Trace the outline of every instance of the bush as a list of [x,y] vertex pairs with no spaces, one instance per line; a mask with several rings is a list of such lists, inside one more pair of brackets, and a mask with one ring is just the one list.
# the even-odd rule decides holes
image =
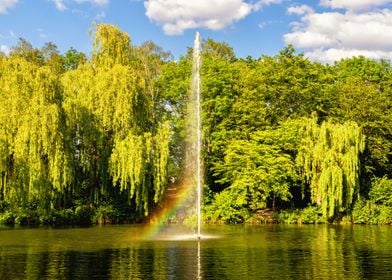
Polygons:
[[84,225],[88,225],[92,223],[93,213],[93,211],[91,207],[80,205],[75,208],[75,223],[77,224]]
[[26,213],[20,213],[16,215],[15,220],[15,224],[20,225],[28,225],[29,215]]
[[93,223],[104,224],[118,223],[120,219],[120,214],[118,210],[116,209],[111,205],[107,206],[101,206],[95,210],[95,213],[93,217]]
[[392,207],[387,205],[380,205],[376,204],[371,201],[359,200],[355,205],[352,214],[352,219],[354,223],[359,224],[392,224]]
[[392,208],[391,206],[383,205],[379,208],[378,224],[391,224],[392,226]]
[[391,179],[387,179],[387,177],[382,177],[384,178],[375,178],[372,183],[370,192],[369,193],[369,197],[372,202],[376,204],[380,204],[390,206],[392,206],[392,181]]
[[322,212],[320,208],[321,207],[310,206],[301,210],[299,220],[298,222],[300,223],[307,224],[316,224],[322,222],[324,222],[324,219],[322,217]]
[[211,204],[205,207],[205,220],[212,222],[237,223],[242,223],[250,217],[250,213],[246,207],[246,202],[242,196],[234,190],[232,190],[229,188],[215,195],[215,198]]
[[34,211],[27,209],[23,208],[19,208],[15,210],[16,215],[15,216],[15,224],[22,225],[38,225],[39,223],[39,219],[36,211]]
[[183,223],[185,225],[192,228],[197,228],[198,222],[198,218],[196,214],[190,214],[192,215],[188,215],[184,218]]
[[324,223],[326,222],[324,218],[322,217],[322,213],[320,207],[316,206],[309,206],[303,209],[287,210],[285,210],[281,211],[275,215],[278,223],[295,224],[313,224]]
[[358,200],[355,204],[352,213],[352,219],[353,223],[358,224],[365,224],[369,223],[370,219],[371,219],[370,214],[370,210],[368,204],[370,202],[367,202],[363,200]]
[[281,211],[275,215],[278,223],[295,224],[300,220],[300,217],[299,210],[283,210],[285,211]]
[[14,225],[15,223],[15,214],[8,210],[7,209],[4,213],[0,214],[0,224],[10,225]]
[[8,203],[4,201],[0,201],[0,213],[4,213],[8,207],[9,205]]

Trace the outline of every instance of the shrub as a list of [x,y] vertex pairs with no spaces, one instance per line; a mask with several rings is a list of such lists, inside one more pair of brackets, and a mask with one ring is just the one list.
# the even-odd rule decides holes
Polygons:
[[299,210],[283,210],[276,214],[276,218],[278,223],[282,223],[293,224],[298,223],[299,219]]
[[39,219],[36,211],[34,211],[27,209],[23,208],[19,208],[15,210],[15,224],[22,225],[35,225],[39,224]]
[[380,205],[376,204],[371,201],[359,200],[355,205],[352,214],[352,219],[354,223],[359,224],[392,224],[392,207],[387,205]]
[[93,211],[91,207],[80,205],[75,208],[75,223],[77,224],[84,225],[88,225],[92,223],[93,213]]
[[237,223],[242,223],[250,217],[250,213],[246,207],[246,202],[243,197],[234,190],[232,190],[229,188],[215,195],[215,198],[211,204],[205,207],[205,218],[207,221],[214,222]]
[[369,197],[372,202],[376,204],[381,204],[389,206],[392,206],[392,181],[391,179],[387,179],[387,177],[382,177],[384,178],[375,178],[372,183],[370,192],[369,193]]
[[10,225],[14,225],[15,223],[15,214],[8,210],[7,210],[1,214],[0,215],[0,224]]
[[93,217],[93,221],[94,223],[103,224],[108,224],[115,223],[119,222],[120,212],[111,205],[108,206],[101,206],[95,210],[95,213]]
[[322,217],[322,212],[320,208],[321,207],[310,206],[301,210],[299,220],[298,222],[300,223],[309,224],[316,224],[324,221]]
[[392,208],[391,206],[383,205],[379,208],[378,224],[392,224]]
[[4,213],[8,207],[9,205],[8,203],[4,201],[0,201],[0,213]]

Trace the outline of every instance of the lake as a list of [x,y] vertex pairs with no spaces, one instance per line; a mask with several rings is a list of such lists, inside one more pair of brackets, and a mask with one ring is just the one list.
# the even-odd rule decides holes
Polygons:
[[0,279],[148,279],[314,279],[392,279],[392,227],[388,226],[291,225],[261,225],[257,226],[227,225],[203,226],[205,237],[199,242],[194,238],[187,238],[188,231],[182,227],[171,226],[154,236],[148,238],[150,228],[143,225],[112,225],[78,228],[0,228]]

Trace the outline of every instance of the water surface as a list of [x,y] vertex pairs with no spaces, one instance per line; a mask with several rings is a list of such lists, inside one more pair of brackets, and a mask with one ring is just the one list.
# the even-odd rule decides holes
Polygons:
[[209,226],[204,228],[206,238],[199,242],[184,229],[173,226],[153,238],[145,239],[147,228],[141,225],[121,225],[83,228],[0,228],[0,279],[230,279],[392,279],[392,227],[362,226],[333,226],[329,225],[307,226],[272,225],[252,226]]

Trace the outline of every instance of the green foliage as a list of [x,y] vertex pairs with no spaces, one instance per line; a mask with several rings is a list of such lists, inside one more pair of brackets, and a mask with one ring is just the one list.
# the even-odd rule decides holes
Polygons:
[[320,207],[309,206],[301,210],[300,215],[299,223],[308,224],[315,224],[326,221],[322,218],[322,212],[320,208]]
[[275,216],[278,223],[293,224],[297,224],[300,219],[299,215],[299,210],[284,210],[279,212],[275,214]]
[[75,216],[75,211],[72,209],[63,209],[61,210],[56,210],[46,211],[42,213],[38,213],[39,217],[39,223],[42,225],[52,225],[56,226],[69,225],[75,225],[78,219]]
[[[41,48],[34,48],[26,39],[20,39],[9,55],[0,55],[0,223],[15,224],[46,224],[107,223],[139,220],[162,201],[169,178],[180,181],[185,165],[185,144],[188,134],[185,118],[191,81],[192,57],[190,52],[176,61],[152,41],[138,46],[133,45],[129,35],[113,25],[99,24],[94,26],[92,59],[72,48],[64,54],[60,54],[56,45],[50,41]],[[314,223],[340,220],[344,215],[357,223],[391,224],[392,188],[390,176],[392,172],[392,71],[390,62],[369,60],[364,57],[345,59],[332,66],[310,61],[289,45],[275,56],[237,58],[229,44],[207,40],[203,41],[201,75],[204,165],[208,196],[205,200],[205,217],[208,222],[261,222],[256,211],[268,207],[281,210],[276,218],[283,222]]]
[[17,57],[6,60],[1,66],[3,71],[0,80],[2,90],[0,94],[0,121],[2,129],[0,131],[0,140],[2,144],[0,150],[0,171],[2,175],[2,194],[7,201],[17,201],[22,202],[41,197],[54,197],[55,193],[64,191],[67,187],[73,176],[70,165],[69,150],[67,150],[64,119],[64,113],[61,106],[62,94],[59,79],[46,67],[38,67],[22,58]]
[[226,149],[223,163],[215,167],[215,174],[221,178],[219,182],[229,186],[225,191],[235,191],[237,195],[241,197],[244,202],[244,206],[250,211],[254,211],[270,206],[275,210],[276,200],[285,201],[289,201],[292,196],[290,190],[290,186],[294,185],[298,178],[294,161],[295,147],[299,140],[297,134],[299,127],[299,123],[288,122],[275,129],[271,128],[265,130],[261,130],[250,135],[250,140],[233,140],[228,144]]
[[63,62],[64,60],[64,65],[65,69],[69,70],[73,70],[83,63],[86,62],[87,58],[86,57],[83,53],[79,52],[75,49],[71,47],[64,55]]
[[390,160],[392,152],[392,144],[390,140],[392,133],[392,129],[390,125],[392,118],[391,107],[392,101],[390,92],[384,91],[380,89],[380,83],[370,83],[367,79],[373,79],[365,75],[364,77],[358,76],[351,76],[351,74],[345,74],[349,76],[335,84],[335,90],[337,95],[335,108],[330,113],[332,118],[340,122],[347,121],[353,121],[360,125],[364,134],[366,135],[366,143],[367,149],[364,160],[365,174],[368,181],[374,176],[382,176],[382,174],[390,174],[392,171]]
[[198,222],[198,218],[196,214],[190,214],[192,215],[187,215],[183,221],[182,223],[186,226],[190,228],[197,228]]
[[9,225],[14,225],[15,223],[15,216],[16,216],[13,212],[13,211],[8,210],[0,214],[0,224]]
[[170,134],[170,128],[168,124],[154,118],[153,107],[154,97],[150,91],[153,81],[139,70],[144,67],[136,62],[131,63],[131,59],[134,52],[130,44],[130,37],[115,27],[107,25],[98,25],[96,33],[92,64],[87,63],[66,74],[63,79],[63,83],[66,93],[65,108],[69,122],[75,130],[74,139],[80,143],[80,157],[81,163],[91,178],[91,188],[95,188],[97,195],[110,189],[111,181],[114,186],[119,186],[121,191],[128,191],[130,199],[134,199],[137,210],[147,215],[152,194],[154,203],[158,202],[162,195],[166,181],[166,175]]
[[214,222],[235,223],[242,223],[250,217],[250,213],[247,209],[247,200],[242,191],[238,189],[231,189],[229,188],[215,195],[215,198],[213,203],[205,207],[204,219],[209,222],[216,223]]
[[366,201],[362,199],[358,201],[355,205],[353,210],[352,217],[354,223],[367,224],[392,224],[392,180],[386,177],[381,178],[375,178],[372,182],[371,188],[369,194],[370,199]]
[[280,211],[275,215],[277,220],[279,223],[294,224],[314,224],[325,223],[326,221],[322,214],[321,208],[318,206],[308,206],[308,207],[301,209],[292,209],[284,210]]
[[372,183],[371,189],[369,193],[370,200],[374,203],[377,204],[381,204],[387,206],[391,206],[392,208],[392,179],[388,179],[385,175],[383,178],[375,178]]
[[[21,40],[10,56],[0,60],[0,199],[10,203],[9,207],[22,206],[31,201],[38,201],[43,211],[40,215],[43,223],[56,223],[60,220],[73,220],[69,223],[91,223],[93,207],[111,197],[121,200],[124,193],[128,193],[128,203],[142,215],[146,215],[149,209],[161,199],[166,183],[169,156],[170,126],[162,114],[155,114],[165,105],[157,101],[155,84],[167,54],[161,51],[151,43],[138,47],[131,45],[129,35],[110,25],[97,25],[94,36],[94,48],[91,61],[87,61],[84,55],[71,48],[64,57],[60,55],[55,44],[47,42],[41,50],[35,49],[25,40]],[[50,212],[76,206],[74,218],[61,218],[63,214]],[[30,214],[15,217],[16,223],[25,223]],[[102,215],[96,219],[104,219]]]
[[360,200],[355,204],[352,214],[352,219],[353,223],[360,224],[392,224],[392,207],[387,205],[382,205],[376,204],[370,201]]
[[302,141],[300,147],[296,160],[297,164],[301,169],[305,180],[309,183],[311,194],[311,201],[322,207],[323,216],[329,219],[335,218],[338,214],[349,210],[354,200],[354,195],[358,195],[359,189],[360,155],[364,149],[364,138],[358,125],[352,122],[347,122],[341,125],[328,122],[324,122],[319,126],[314,118],[305,121]]

